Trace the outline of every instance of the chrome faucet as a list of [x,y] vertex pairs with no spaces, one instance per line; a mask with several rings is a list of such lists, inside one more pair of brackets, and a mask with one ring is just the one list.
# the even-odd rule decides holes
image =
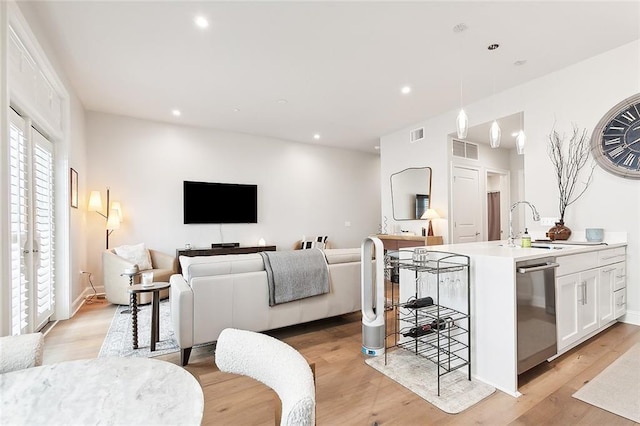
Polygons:
[[516,206],[520,204],[526,204],[531,208],[534,221],[540,221],[540,216],[537,210],[534,205],[529,202],[525,201],[516,201],[511,207],[509,213],[509,230],[508,247],[515,247],[514,240],[513,230],[512,225],[512,213]]

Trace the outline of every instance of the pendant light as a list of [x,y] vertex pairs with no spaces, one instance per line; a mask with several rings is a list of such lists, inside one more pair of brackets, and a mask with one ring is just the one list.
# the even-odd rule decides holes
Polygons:
[[[460,65],[462,61],[461,44],[460,42],[459,50],[460,84],[460,110],[457,117],[456,121],[456,125],[457,135],[459,139],[465,139],[467,136],[469,124],[468,116],[467,115],[462,107],[463,103],[462,98],[462,66]],[[461,23],[453,27],[454,33],[461,33],[468,29],[467,24]]]
[[498,148],[500,145],[501,134],[501,130],[496,120],[494,120],[490,128],[489,134],[490,138],[490,144],[491,148]]
[[[523,110],[520,114],[520,130],[516,138],[516,149],[518,155],[523,155],[525,147],[526,141],[526,136],[524,131],[523,122],[523,117],[525,108],[524,107],[524,102],[523,87],[521,83],[520,88],[520,97],[523,102]],[[519,60],[513,63],[515,66],[519,67],[523,65],[528,61],[525,60]]]
[[516,138],[516,144],[517,152],[520,156],[524,154],[524,149],[526,142],[526,137],[524,131],[521,129],[518,134]]
[[465,139],[467,135],[468,131],[468,118],[464,110],[461,108],[459,113],[457,117],[456,123],[457,135],[459,139]]
[[524,154],[524,149],[526,142],[526,138],[523,127],[523,113],[525,112],[521,112],[520,115],[520,130],[516,138],[516,146],[517,154],[522,155]]
[[[496,120],[494,120],[490,128],[489,135],[491,148],[498,148],[500,145],[501,134],[501,130]],[[494,109],[495,114],[495,65],[494,67],[493,83]],[[495,43],[488,46],[488,50],[495,51],[499,46],[499,44]]]

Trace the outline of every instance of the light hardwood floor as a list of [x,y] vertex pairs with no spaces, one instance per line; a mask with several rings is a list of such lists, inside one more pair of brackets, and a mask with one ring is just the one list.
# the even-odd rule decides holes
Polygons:
[[[447,414],[365,364],[361,352],[361,322],[359,313],[277,330],[269,333],[295,347],[311,362],[315,362],[317,387],[317,425],[462,425],[473,424],[496,425],[632,425],[636,423],[570,397],[574,392],[601,371],[640,339],[640,327],[619,323],[550,363],[545,363],[522,375],[520,381],[521,398],[514,398],[499,391],[457,416]],[[269,388],[251,379],[219,372],[215,365],[211,346],[194,349],[187,370],[197,378],[203,387],[205,403],[203,425],[273,425],[275,412],[274,394]],[[45,338],[44,363],[96,357],[115,312],[115,306],[102,300],[83,306],[72,319],[60,322],[48,332]],[[179,365],[179,353],[157,357]]]

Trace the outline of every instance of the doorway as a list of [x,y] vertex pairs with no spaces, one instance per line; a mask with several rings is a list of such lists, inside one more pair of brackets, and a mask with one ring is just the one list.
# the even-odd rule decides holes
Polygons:
[[506,239],[507,235],[509,204],[510,197],[509,194],[510,188],[508,171],[486,171],[486,211],[487,241],[496,241]]

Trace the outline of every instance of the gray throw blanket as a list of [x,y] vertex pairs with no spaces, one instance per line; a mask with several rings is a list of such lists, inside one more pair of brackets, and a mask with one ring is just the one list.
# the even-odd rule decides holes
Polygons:
[[264,262],[269,288],[269,307],[279,304],[317,295],[329,293],[329,276],[327,263],[323,252],[318,249],[303,250],[271,251],[260,252]]

